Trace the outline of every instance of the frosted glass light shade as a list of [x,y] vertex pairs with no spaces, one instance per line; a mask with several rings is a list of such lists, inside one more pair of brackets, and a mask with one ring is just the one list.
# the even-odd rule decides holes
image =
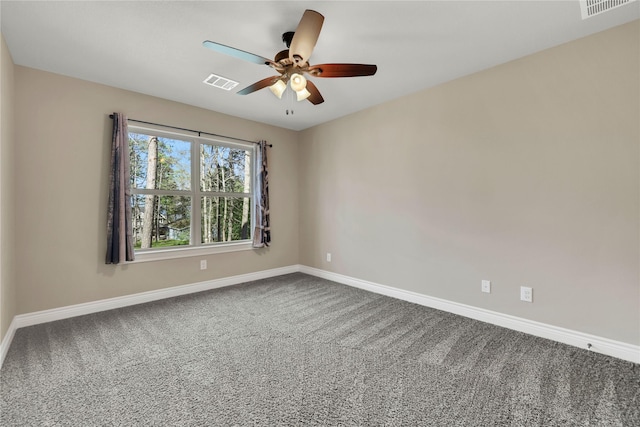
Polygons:
[[296,90],[297,97],[297,101],[301,101],[307,99],[311,94],[305,87],[304,89],[297,91]]
[[306,89],[306,85],[307,83],[306,79],[303,75],[295,73],[291,76],[290,82],[291,88],[295,91],[297,92]]
[[281,80],[279,80],[274,84],[268,87],[272,92],[275,95],[280,99],[282,98],[283,93],[286,88],[286,84]]

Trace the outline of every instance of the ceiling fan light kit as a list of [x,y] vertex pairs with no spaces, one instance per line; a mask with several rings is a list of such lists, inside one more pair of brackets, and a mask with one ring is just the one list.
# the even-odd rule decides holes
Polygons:
[[288,83],[296,93],[298,102],[307,99],[315,106],[325,101],[313,82],[304,77],[305,73],[313,77],[329,78],[344,77],[371,76],[377,72],[377,65],[361,64],[323,64],[310,66],[308,61],[318,39],[324,20],[324,16],[317,12],[309,9],[304,12],[295,32],[286,32],[282,35],[282,39],[288,49],[278,52],[273,60],[211,41],[204,41],[203,45],[212,50],[254,63],[266,65],[276,70],[280,75],[266,78],[255,83],[237,92],[241,95],[247,95],[263,88],[268,87],[274,95],[281,99]]
[[297,91],[296,90],[297,101],[301,101],[306,99],[310,97],[311,93],[305,88],[301,89],[303,90]]
[[283,94],[286,89],[286,85],[282,80],[278,80],[274,85],[269,86],[269,88],[275,96],[281,99]]
[[306,88],[306,82],[307,84],[306,77],[305,79],[302,75],[295,73],[291,76],[290,84],[292,89],[296,92]]

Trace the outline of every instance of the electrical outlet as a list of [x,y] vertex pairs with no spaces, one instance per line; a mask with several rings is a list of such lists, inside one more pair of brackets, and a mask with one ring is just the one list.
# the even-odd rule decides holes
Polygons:
[[200,263],[200,270],[206,270],[207,268],[207,260],[201,260]]
[[532,302],[532,296],[533,292],[531,287],[520,286],[520,300],[527,302]]
[[331,253],[327,253],[326,256],[326,260],[327,262],[331,262],[332,258]]
[[491,282],[488,280],[482,280],[481,285],[481,291],[485,293],[491,293]]

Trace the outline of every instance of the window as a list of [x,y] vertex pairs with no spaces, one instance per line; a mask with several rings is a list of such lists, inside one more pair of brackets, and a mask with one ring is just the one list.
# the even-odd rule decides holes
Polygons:
[[252,199],[254,146],[200,137],[196,137],[130,126],[129,133],[132,216],[132,231],[136,258],[147,253],[172,251],[174,257],[177,250],[200,249],[202,253],[249,248],[251,241],[253,206]]

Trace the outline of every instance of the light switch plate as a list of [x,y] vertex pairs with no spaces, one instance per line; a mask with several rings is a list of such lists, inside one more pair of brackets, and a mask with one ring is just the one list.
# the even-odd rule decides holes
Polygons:
[[491,282],[488,280],[482,280],[481,284],[481,288],[482,292],[487,293],[491,293]]

